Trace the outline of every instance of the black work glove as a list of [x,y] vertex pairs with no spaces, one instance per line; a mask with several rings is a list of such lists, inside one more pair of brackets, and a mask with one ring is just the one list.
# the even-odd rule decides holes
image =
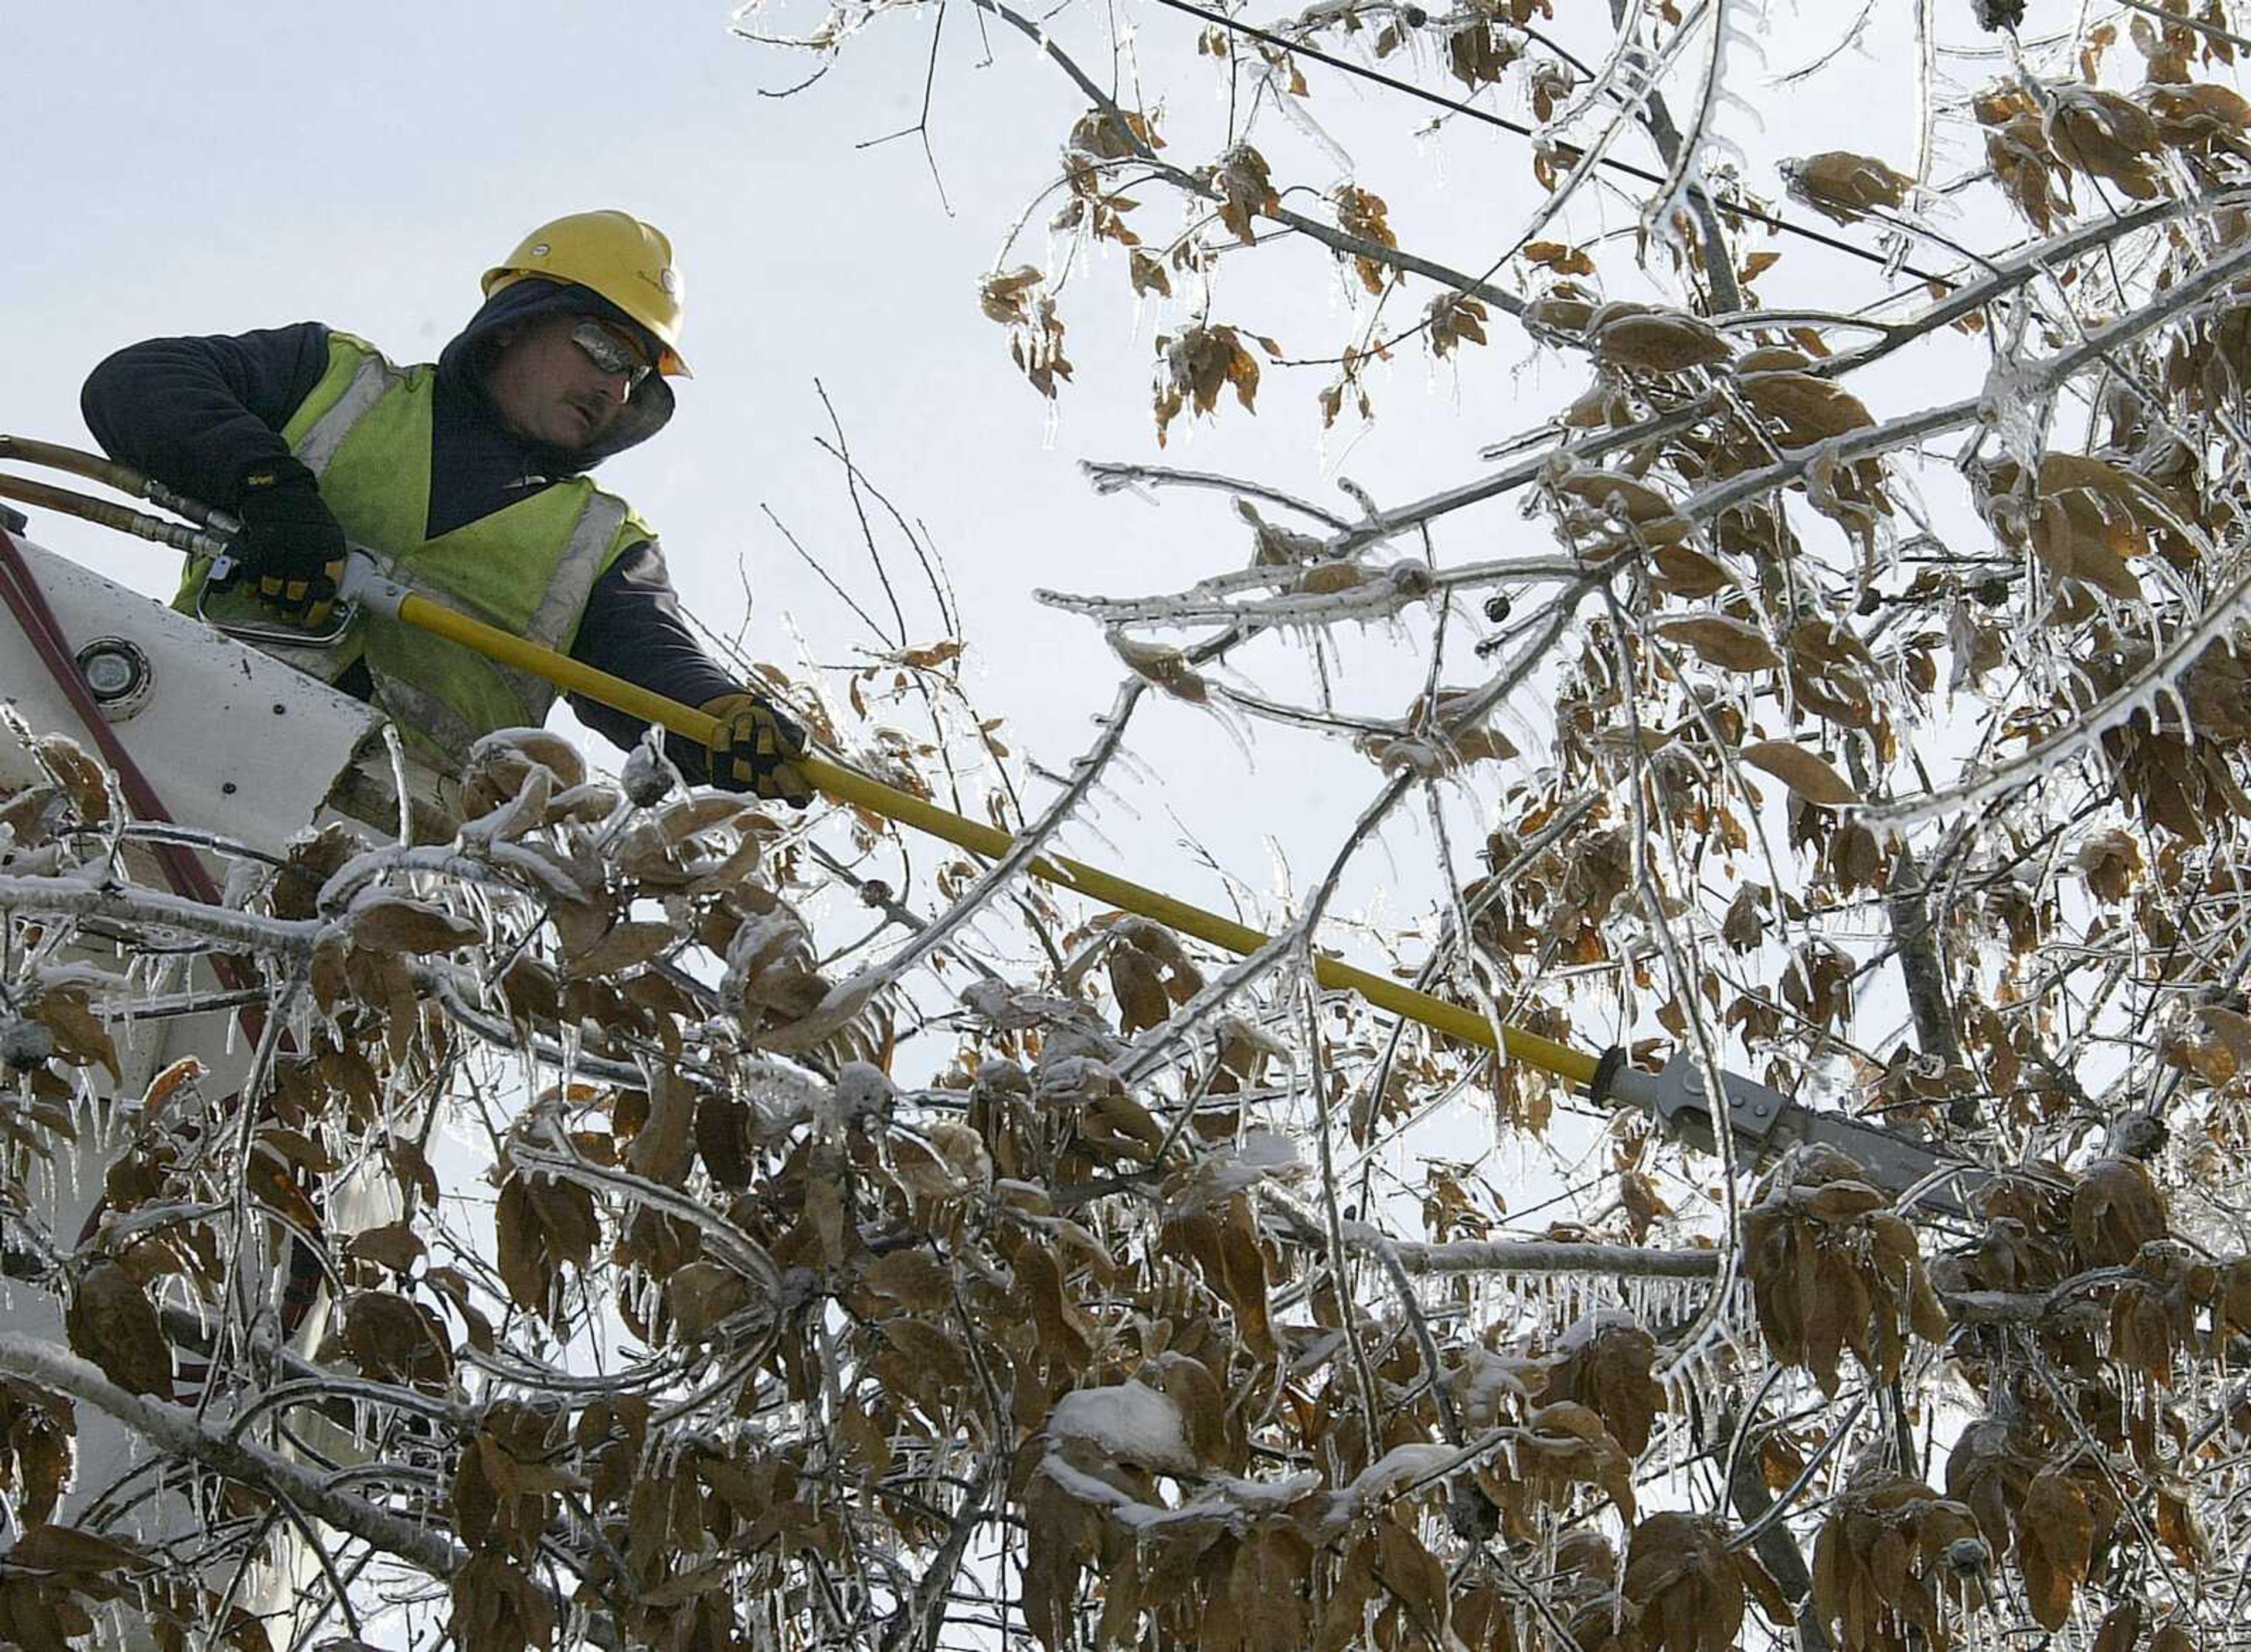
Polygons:
[[814,789],[794,761],[805,754],[807,746],[802,728],[765,698],[748,691],[714,698],[699,709],[718,720],[707,755],[711,784],[725,789],[748,792],[802,808],[813,802]]
[[241,474],[237,510],[244,525],[229,549],[235,566],[226,583],[247,577],[257,597],[288,623],[315,630],[327,623],[343,575],[348,549],[343,530],[320,496],[315,477],[301,462],[287,455],[253,462]]

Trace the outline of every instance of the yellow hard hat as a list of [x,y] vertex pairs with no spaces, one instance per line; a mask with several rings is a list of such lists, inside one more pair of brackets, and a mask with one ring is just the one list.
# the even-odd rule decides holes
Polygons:
[[532,230],[502,263],[484,274],[481,288],[487,296],[522,279],[537,277],[583,286],[611,302],[656,337],[665,348],[657,370],[667,376],[690,376],[678,349],[682,311],[682,283],[673,265],[670,242],[661,232],[620,210],[598,210],[564,216]]

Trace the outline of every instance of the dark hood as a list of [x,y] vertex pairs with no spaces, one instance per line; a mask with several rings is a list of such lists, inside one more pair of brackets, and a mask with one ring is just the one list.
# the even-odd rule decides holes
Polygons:
[[[442,351],[437,363],[440,384],[474,405],[497,427],[502,424],[485,389],[485,371],[497,349],[500,330],[558,310],[597,315],[627,328],[641,338],[651,361],[660,357],[662,345],[620,309],[586,288],[533,277],[516,281],[495,292]],[[532,468],[555,478],[581,474],[617,453],[647,441],[667,425],[675,408],[674,393],[664,376],[652,372],[642,380],[608,430],[594,443],[579,449],[564,449],[543,443],[520,442]]]

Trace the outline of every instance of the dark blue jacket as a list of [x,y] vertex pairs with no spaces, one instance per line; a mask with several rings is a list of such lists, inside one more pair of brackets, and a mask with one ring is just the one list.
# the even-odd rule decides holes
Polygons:
[[[315,322],[240,335],[152,339],[119,351],[94,371],[81,393],[86,425],[107,454],[194,497],[230,508],[237,503],[239,477],[253,462],[287,452],[279,434],[329,366],[329,328]],[[627,319],[589,291],[526,280],[497,291],[440,354],[433,413],[428,536],[436,538],[654,435],[671,417],[671,388],[656,374],[644,379],[599,445],[578,453],[518,438],[501,420],[484,391],[484,374],[502,327],[559,307],[600,311],[622,323]],[[592,589],[571,652],[577,660],[695,707],[742,686],[706,655],[684,622],[657,543],[647,540],[626,552]],[[576,714],[623,749],[638,743],[648,726],[638,719],[572,695]],[[692,781],[707,778],[702,748],[672,736],[667,750]]]

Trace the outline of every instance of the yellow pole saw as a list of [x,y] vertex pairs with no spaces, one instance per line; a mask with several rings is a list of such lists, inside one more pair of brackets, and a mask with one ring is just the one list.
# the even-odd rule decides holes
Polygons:
[[[1683,1053],[1654,1075],[1631,1067],[1619,1047],[1597,1057],[1520,1027],[1493,1024],[1479,1013],[1316,952],[1315,980],[1465,1044],[1498,1052],[1577,1086],[1599,1102],[1639,1106],[1683,1140],[1713,1145],[1714,1089],[1722,1092],[1731,1134],[1756,1155],[1798,1142],[1825,1142],[1850,1154],[1878,1181],[1900,1191],[1971,1167],[1894,1132],[1800,1106],[1774,1088],[1734,1074],[1707,1076]],[[355,549],[340,586],[337,635],[356,614],[371,614],[416,628],[708,746],[718,723],[702,711],[435,603],[389,577],[367,552]],[[186,498],[127,466],[73,449],[0,434],[0,456],[62,469],[185,516],[201,526],[191,528],[71,491],[0,474],[0,494],[224,562],[238,524],[226,514]],[[1072,858],[1042,854],[1027,864],[1034,876],[1115,909],[1139,915],[1227,951],[1249,956],[1272,940],[1260,931]],[[992,859],[1014,848],[1012,836],[839,765],[807,755],[796,764],[807,781],[823,793]],[[282,641],[319,642],[300,632],[280,632]],[[1959,1208],[1942,1188],[1930,1202]]]

